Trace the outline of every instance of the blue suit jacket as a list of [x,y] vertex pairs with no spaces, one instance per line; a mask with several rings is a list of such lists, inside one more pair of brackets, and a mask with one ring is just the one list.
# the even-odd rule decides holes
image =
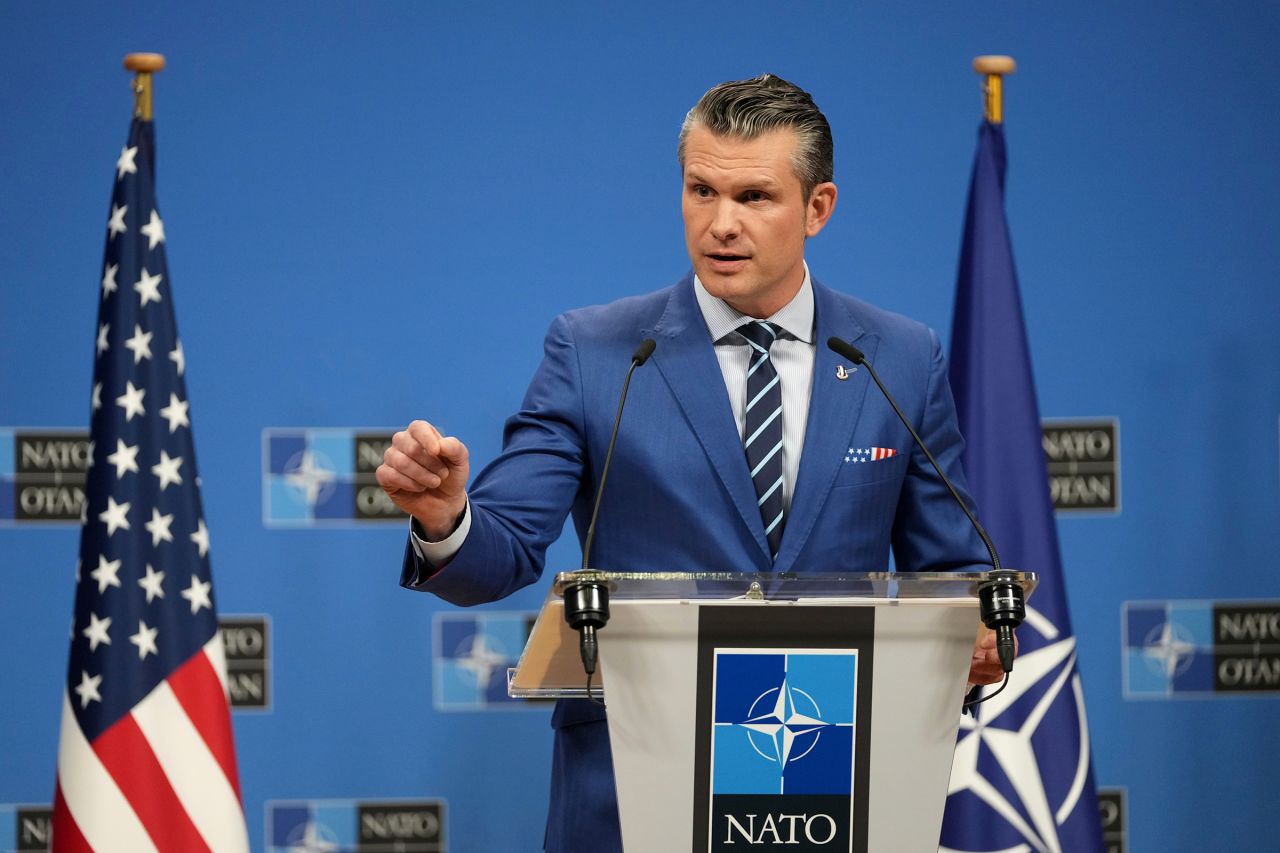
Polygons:
[[[670,289],[560,315],[549,328],[543,358],[519,412],[506,422],[503,453],[476,477],[469,492],[472,526],[463,546],[437,574],[407,547],[401,583],[464,606],[494,601],[540,578],[546,549],[560,534],[566,513],[572,511],[579,538],[585,534],[626,367],[639,341],[650,336],[658,343],[652,359],[633,378],[591,556],[592,567],[615,571],[877,571],[886,569],[891,546],[898,571],[946,571],[988,563],[982,543],[863,367],[841,381],[836,367],[853,368],[824,345],[831,335],[850,341],[865,354],[963,495],[962,446],[940,343],[929,328],[813,282],[817,348],[810,409],[798,475],[777,561],[771,562],[756,497],[714,349],[688,276]],[[589,702],[560,701],[553,718],[556,737],[546,849],[571,853],[620,849],[605,715]],[[898,454],[875,462],[846,461],[853,448],[892,448]]]

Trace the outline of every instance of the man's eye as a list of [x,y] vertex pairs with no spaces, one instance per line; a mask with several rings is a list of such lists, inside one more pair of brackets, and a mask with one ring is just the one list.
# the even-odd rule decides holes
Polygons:
[[758,191],[749,191],[744,195],[744,199],[748,202],[758,202],[766,200],[767,196],[764,192]]
[[712,192],[710,188],[704,185],[698,185],[693,188],[693,193],[698,197],[703,198],[707,198],[711,196]]

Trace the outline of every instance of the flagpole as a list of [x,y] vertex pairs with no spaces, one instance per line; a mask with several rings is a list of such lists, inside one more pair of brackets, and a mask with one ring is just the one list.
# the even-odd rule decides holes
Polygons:
[[1000,55],[985,55],[976,57],[973,61],[973,69],[979,74],[984,75],[985,115],[987,121],[997,125],[1003,122],[1003,76],[1016,72],[1016,63],[1012,57]]
[[125,69],[135,72],[133,87],[135,98],[135,117],[145,121],[151,121],[153,117],[152,84],[152,75],[165,67],[165,59],[162,54],[152,53],[130,53],[125,56],[123,64]]

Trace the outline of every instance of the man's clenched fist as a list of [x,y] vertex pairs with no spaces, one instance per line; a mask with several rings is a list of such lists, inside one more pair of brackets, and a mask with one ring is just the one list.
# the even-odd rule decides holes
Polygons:
[[404,430],[394,434],[391,445],[384,454],[383,464],[376,471],[377,480],[391,500],[401,509],[416,519],[430,541],[442,541],[454,530],[466,506],[466,486],[469,473],[468,450],[456,437],[444,436],[430,423],[416,419]]

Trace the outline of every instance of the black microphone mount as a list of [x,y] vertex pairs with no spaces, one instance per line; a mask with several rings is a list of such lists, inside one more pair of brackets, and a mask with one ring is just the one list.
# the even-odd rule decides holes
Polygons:
[[981,618],[986,627],[996,632],[998,654],[1004,673],[1011,673],[1015,656],[1014,631],[1026,618],[1024,589],[1011,572],[1001,570],[990,573],[987,580],[979,586],[978,592]]

